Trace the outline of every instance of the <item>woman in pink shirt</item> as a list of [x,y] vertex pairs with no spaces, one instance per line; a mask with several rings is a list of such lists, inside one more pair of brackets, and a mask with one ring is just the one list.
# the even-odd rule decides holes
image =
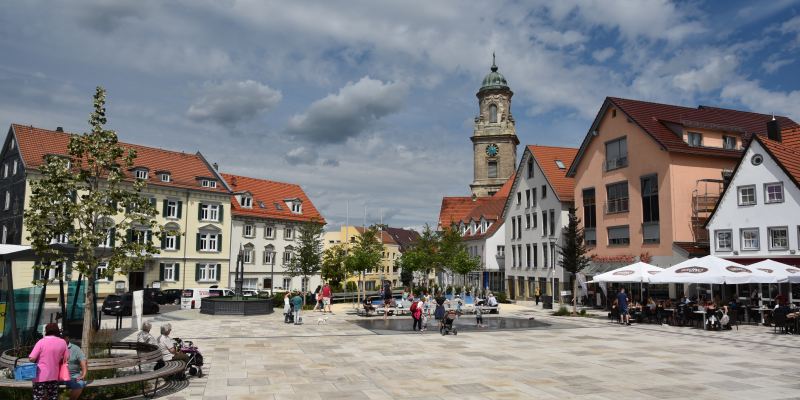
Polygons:
[[68,360],[68,356],[66,343],[60,336],[60,330],[58,324],[54,323],[48,323],[45,328],[45,337],[41,339],[37,342],[29,356],[29,359],[37,364],[37,372],[36,376],[33,380],[33,400],[58,400],[59,371],[61,364]]

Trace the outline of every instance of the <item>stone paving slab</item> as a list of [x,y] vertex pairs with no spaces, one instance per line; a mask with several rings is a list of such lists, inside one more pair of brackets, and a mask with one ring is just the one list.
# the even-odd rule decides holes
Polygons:
[[655,325],[622,326],[597,318],[552,317],[538,309],[515,305],[504,305],[501,316],[539,319],[553,325],[553,329],[460,332],[458,337],[416,333],[381,335],[348,322],[360,318],[348,313],[348,305],[336,305],[335,314],[320,322],[321,313],[307,313],[304,326],[283,324],[281,315],[238,318],[205,316],[187,309],[158,316],[153,325],[170,321],[175,336],[194,341],[205,357],[204,378],[192,378],[184,388],[161,397],[174,400],[285,399],[571,399],[771,399],[800,398],[800,355],[800,336],[773,335],[771,328],[743,325],[738,331],[708,332],[692,328]]

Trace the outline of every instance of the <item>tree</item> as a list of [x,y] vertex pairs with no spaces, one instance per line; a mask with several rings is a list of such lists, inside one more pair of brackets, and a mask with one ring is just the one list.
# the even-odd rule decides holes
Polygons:
[[400,276],[400,280],[403,286],[412,286],[413,276],[413,270],[408,268],[403,267],[402,257],[395,261],[395,266],[401,270]]
[[[98,86],[94,98],[94,110],[89,117],[90,132],[70,137],[67,155],[49,155],[39,170],[42,178],[32,180],[30,204],[23,214],[31,245],[40,260],[33,268],[42,270],[50,268],[51,263],[63,263],[71,259],[73,269],[86,278],[82,348],[88,355],[92,338],[95,297],[93,289],[97,278],[97,268],[103,262],[108,266],[102,276],[110,278],[116,273],[142,269],[146,260],[160,251],[151,243],[153,235],[160,237],[164,230],[155,222],[156,210],[150,199],[140,195],[147,183],[124,174],[135,164],[136,152],[119,144],[116,132],[106,129],[105,90]],[[53,242],[66,235],[69,246],[51,246]],[[112,247],[100,246],[110,241]]]
[[[361,279],[361,274],[369,270],[379,267],[382,257],[383,249],[383,245],[380,239],[380,233],[375,226],[371,226],[360,234],[347,256],[345,262],[346,270],[350,273],[359,275],[359,282]],[[362,288],[359,288],[359,301],[361,297],[360,292]]]
[[446,262],[450,269],[455,274],[462,275],[464,283],[466,283],[466,275],[481,268],[481,260],[477,257],[470,256],[466,248],[463,248],[453,254],[451,258]]
[[322,255],[321,275],[323,280],[327,280],[332,286],[339,286],[341,282],[345,281],[347,277],[347,271],[345,268],[345,261],[347,254],[344,245],[339,244],[325,250]]
[[587,250],[584,244],[584,230],[579,226],[580,221],[575,214],[576,210],[572,207],[569,211],[569,221],[568,226],[563,229],[563,245],[559,247],[559,254],[561,255],[560,266],[566,271],[572,274],[573,284],[573,315],[577,314],[577,290],[578,284],[576,275],[589,265],[590,259],[586,256]]
[[[323,225],[316,221],[312,220],[301,225],[298,231],[298,246],[294,249],[294,253],[287,267],[287,272],[291,277],[302,276],[304,282],[307,282],[309,276],[314,275],[319,272],[321,268],[322,252],[322,245]],[[305,293],[303,299],[305,305]]]
[[[409,273],[413,275],[414,273],[425,274],[432,268],[440,268],[441,264],[438,259],[439,237],[428,225],[426,225],[420,238],[414,243],[412,247],[404,252],[400,260],[402,271],[404,273]],[[424,282],[427,284],[427,277]]]

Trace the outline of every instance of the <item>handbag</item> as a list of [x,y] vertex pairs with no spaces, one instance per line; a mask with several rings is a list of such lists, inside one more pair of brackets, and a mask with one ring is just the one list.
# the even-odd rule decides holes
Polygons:
[[68,349],[64,355],[64,359],[60,366],[58,380],[63,382],[67,382],[71,380],[71,377],[68,366],[69,354],[70,354]]

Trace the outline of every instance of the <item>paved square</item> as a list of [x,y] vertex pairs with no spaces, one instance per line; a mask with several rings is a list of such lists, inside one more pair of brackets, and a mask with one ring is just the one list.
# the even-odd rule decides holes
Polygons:
[[[708,332],[692,328],[651,325],[618,326],[603,319],[552,317],[536,308],[519,305],[503,306],[503,317],[534,318],[552,325],[552,329],[460,332],[458,336],[442,336],[437,333],[381,335],[348,322],[360,318],[349,313],[350,305],[338,305],[336,314],[329,317],[326,324],[317,324],[320,313],[306,313],[304,326],[285,325],[279,313],[263,317],[211,317],[192,311],[177,311],[154,318],[154,328],[168,320],[173,326],[173,336],[193,340],[205,355],[205,375],[161,395],[168,399],[569,399],[800,399],[800,336],[774,335],[768,327],[742,326],[738,331]],[[396,317],[406,319],[411,330],[411,317]]]

